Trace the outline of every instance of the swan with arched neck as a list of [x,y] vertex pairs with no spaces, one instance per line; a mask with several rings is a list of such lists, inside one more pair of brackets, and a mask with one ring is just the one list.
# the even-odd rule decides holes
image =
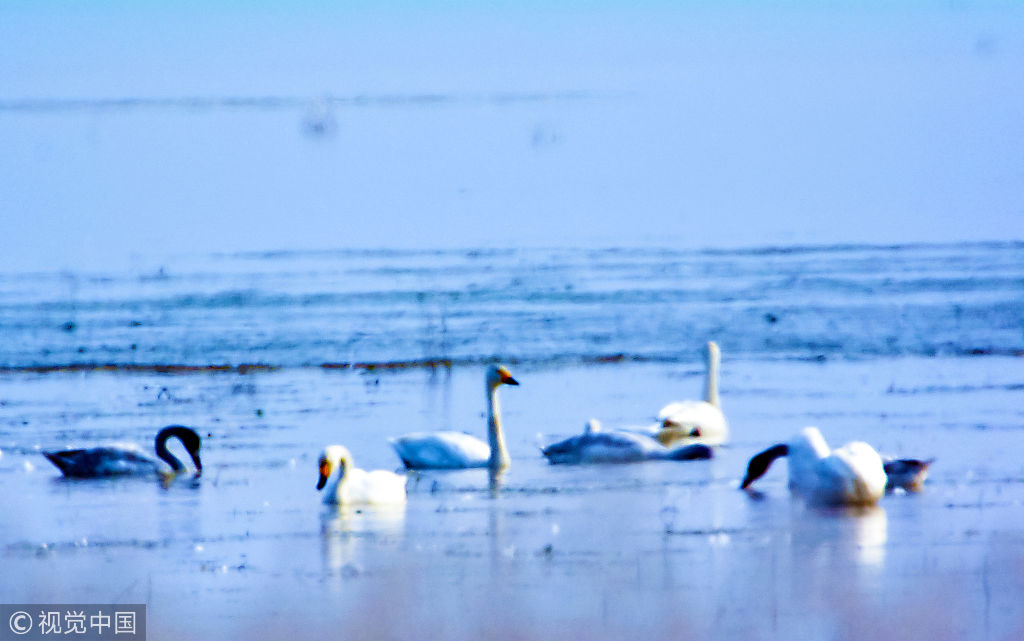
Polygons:
[[[166,471],[159,461],[150,457],[134,446],[101,446],[97,447],[51,451],[44,451],[43,455],[55,465],[66,477],[81,478],[152,474]],[[171,425],[160,430],[155,439],[155,452],[158,458],[170,465],[172,475],[185,471],[186,466],[167,449],[167,441],[171,438],[177,438],[183,445],[190,456],[195,468],[196,476],[201,475],[202,465],[199,453],[202,441],[194,429],[179,425]]]

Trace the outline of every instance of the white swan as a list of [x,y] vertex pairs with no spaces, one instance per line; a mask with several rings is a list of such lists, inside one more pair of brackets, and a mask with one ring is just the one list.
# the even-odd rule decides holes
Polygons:
[[389,440],[405,466],[410,469],[454,469],[488,467],[493,470],[506,469],[510,463],[501,426],[500,408],[497,389],[501,385],[520,385],[504,366],[491,365],[487,370],[485,379],[488,407],[488,443],[462,432],[446,431],[412,433]]
[[[44,456],[49,460],[67,477],[85,478],[110,476],[154,474],[164,471],[160,463],[133,446],[102,446],[93,448],[43,452]],[[177,425],[162,428],[155,438],[155,452],[158,457],[169,464],[174,475],[185,470],[185,465],[167,449],[166,441],[173,437],[179,439],[191,457],[196,470],[196,477],[201,474],[202,468],[199,452],[201,444],[199,435],[192,428]]]
[[787,443],[776,445],[752,457],[740,488],[745,489],[766,472],[774,460],[783,456],[788,457],[788,476],[790,490],[814,503],[834,505],[863,505],[876,503],[885,492],[887,478],[881,457],[869,444],[857,440],[831,451],[819,430],[814,427],[806,427]]
[[705,401],[691,400],[672,402],[661,409],[657,417],[659,426],[655,436],[664,446],[679,442],[688,443],[700,442],[709,445],[718,445],[726,441],[729,435],[729,427],[721,408],[718,389],[719,381],[720,349],[714,341],[708,341],[706,353],[706,374],[704,390]]
[[541,451],[551,464],[612,463],[621,463],[654,460],[690,460],[712,458],[712,449],[705,444],[695,443],[669,449],[650,436],[635,432],[622,430],[603,431],[599,422],[592,418],[587,424],[583,433],[545,447]]
[[397,504],[406,502],[406,477],[386,470],[368,471],[354,467],[351,455],[347,448],[340,445],[330,445],[325,448],[319,459],[319,478],[316,488],[320,490],[326,489],[323,502],[328,504],[349,505],[372,504]]

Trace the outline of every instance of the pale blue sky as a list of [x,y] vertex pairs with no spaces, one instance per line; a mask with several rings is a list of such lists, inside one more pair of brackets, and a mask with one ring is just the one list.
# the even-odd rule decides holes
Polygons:
[[[819,9],[807,3],[641,4],[614,3],[545,5],[442,3],[341,9],[310,1],[295,8],[269,3],[163,4],[11,2],[0,10],[0,270],[78,267],[142,262],[187,251],[399,246],[552,245],[664,245],[694,247],[800,243],[949,241],[1024,238],[1024,7],[1016,3],[841,4]],[[309,136],[302,127],[313,100],[326,96],[342,99],[331,111],[336,127],[328,136]],[[120,107],[103,101],[141,99]]]

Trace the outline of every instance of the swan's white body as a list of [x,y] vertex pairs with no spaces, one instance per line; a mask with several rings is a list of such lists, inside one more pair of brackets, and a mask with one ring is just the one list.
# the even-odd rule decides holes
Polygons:
[[774,459],[783,456],[787,456],[789,486],[792,492],[802,496],[812,503],[834,505],[863,505],[876,503],[884,494],[887,482],[887,478],[880,455],[867,443],[858,440],[831,451],[818,428],[807,427],[787,443],[771,448],[752,458],[747,474],[742,484],[744,488],[762,475]]
[[664,445],[694,443],[702,443],[708,445],[720,445],[729,439],[729,427],[721,407],[718,390],[720,355],[720,350],[715,342],[709,341],[707,345],[706,360],[705,401],[691,400],[672,402],[661,409],[657,416],[658,425],[655,437]]
[[687,460],[711,457],[710,449],[702,444],[691,444],[669,449],[650,436],[631,431],[621,430],[603,431],[599,422],[592,418],[588,423],[583,433],[545,447],[542,451],[551,464],[622,463],[655,460]]
[[406,500],[406,477],[386,470],[368,471],[354,467],[350,452],[341,445],[331,445],[324,450],[320,458],[320,479],[317,489],[325,489],[323,503],[343,505],[403,504]]
[[510,462],[502,430],[498,387],[503,384],[514,385],[519,384],[503,366],[490,366],[485,377],[488,407],[488,443],[465,433],[454,431],[424,432],[413,433],[390,439],[392,445],[405,466],[410,469],[454,469],[487,467],[497,470],[508,468]]
[[389,440],[407,468],[414,469],[454,469],[488,467],[491,451],[489,445],[480,439],[463,432],[450,431],[412,433]]

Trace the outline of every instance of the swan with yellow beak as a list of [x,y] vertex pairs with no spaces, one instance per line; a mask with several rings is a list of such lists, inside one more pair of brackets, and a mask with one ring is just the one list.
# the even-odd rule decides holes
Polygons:
[[316,490],[325,490],[323,502],[327,504],[347,505],[404,504],[406,500],[406,477],[386,470],[367,471],[354,466],[349,450],[342,445],[330,445],[325,448],[319,458],[319,478]]

